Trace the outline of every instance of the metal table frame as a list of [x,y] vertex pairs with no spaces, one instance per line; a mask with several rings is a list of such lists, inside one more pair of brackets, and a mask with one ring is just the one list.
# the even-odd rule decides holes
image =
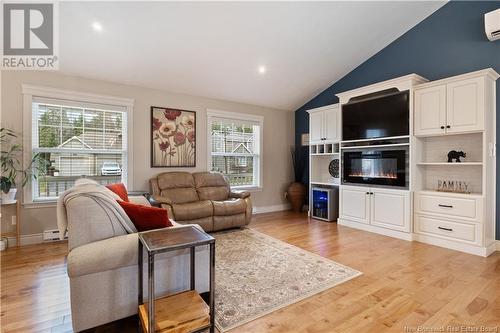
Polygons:
[[[207,234],[209,239],[195,242],[176,245],[154,250],[149,249],[146,242],[142,239],[142,232],[139,233],[138,274],[138,299],[139,305],[144,303],[143,294],[143,254],[145,247],[148,255],[148,332],[155,332],[155,295],[154,266],[155,255],[166,252],[190,248],[190,290],[195,290],[195,250],[197,246],[209,245],[210,250],[209,261],[209,294],[210,322],[209,333],[215,333],[215,304],[214,300],[215,274],[215,239],[211,236]],[[201,332],[208,327],[205,327],[194,332]],[[200,232],[197,228],[191,227]],[[154,230],[144,232],[154,232]]]

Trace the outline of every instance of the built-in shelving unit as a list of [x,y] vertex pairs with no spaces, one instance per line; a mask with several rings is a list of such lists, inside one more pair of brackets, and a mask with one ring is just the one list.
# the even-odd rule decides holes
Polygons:
[[[468,183],[471,192],[478,193],[482,193],[483,189],[483,183],[482,179],[483,171],[483,132],[467,133],[448,135],[444,133],[440,135],[424,136],[415,137],[415,151],[417,158],[416,166],[418,167],[415,173],[415,182],[416,186],[415,190],[427,190],[434,191],[437,189],[438,181],[450,180],[455,181],[464,181]],[[466,152],[466,157],[461,159],[461,163],[453,162],[448,164],[448,152],[452,150]]]
[[[375,183],[371,185],[362,184],[358,185],[352,183],[346,178],[340,186],[339,224],[363,230],[408,240],[412,239],[412,215],[411,192],[412,188],[411,177],[413,170],[413,132],[412,128],[413,110],[413,87],[428,81],[415,73],[338,94],[341,105],[349,103],[353,100],[363,98],[375,98],[375,96],[383,96],[384,91],[391,91],[408,92],[408,110],[409,114],[408,123],[408,132],[402,135],[381,137],[372,139],[347,140],[340,143],[341,158],[346,159],[350,153],[355,154],[364,150],[369,154],[391,156],[386,158],[392,162],[396,161],[398,170],[405,169],[403,183],[400,178],[401,171],[390,176],[383,174],[379,175],[389,179],[395,176],[398,180],[398,185],[379,185]],[[346,160],[342,164],[346,168]],[[402,159],[404,165],[399,165]],[[391,151],[398,152],[390,155]],[[366,112],[371,112],[367,108]],[[401,152],[405,153],[401,157]]]
[[[498,74],[491,69],[479,71],[423,84],[417,87],[414,92],[415,114],[415,171],[413,175],[414,189],[414,204],[413,231],[415,240],[483,256],[491,255],[495,246],[495,173],[496,165],[494,146],[496,141],[495,126],[495,84]],[[467,183],[467,193],[461,193],[438,191],[438,182]],[[451,150],[464,152],[467,157],[460,157],[461,163],[454,162],[448,163],[448,154]]]
[[[483,172],[485,153],[483,148],[486,144],[483,143],[485,134],[481,131],[473,133],[455,133],[451,135],[444,133],[440,135],[425,136],[419,136],[415,138],[415,145],[416,167],[414,180],[416,191],[426,190],[433,191],[437,190],[438,181],[462,181],[468,183],[470,191],[476,193],[483,193]],[[448,152],[452,150],[462,151],[466,154],[465,158],[461,157],[461,162],[447,162],[448,158]]]
[[329,166],[332,160],[339,159],[339,143],[328,143],[324,144],[320,144],[310,145],[310,182],[319,185],[338,185],[340,181],[338,177],[334,178],[329,171]]
[[[340,183],[340,154],[339,150],[341,134],[340,121],[340,114],[338,104],[321,107],[316,109],[308,110],[310,117],[310,121],[309,172],[310,181],[309,186],[309,210],[310,216],[314,217],[312,213],[313,201],[312,189],[318,187],[338,187]],[[330,174],[329,169],[330,165],[334,160],[338,160],[339,170],[338,177],[334,177]],[[331,207],[338,207],[338,195],[334,195],[333,199],[335,202]],[[337,216],[336,211],[334,216]]]
[[[478,255],[487,256],[495,250],[496,192],[496,81],[500,76],[492,68],[430,82],[415,73],[337,94],[341,106],[331,105],[308,111],[310,115],[310,187],[339,187],[339,224],[367,231],[408,240],[414,240]],[[409,101],[409,134],[401,136],[362,140],[341,141],[342,106],[351,102],[373,97],[382,92],[395,89],[401,92],[408,91]],[[399,186],[402,171],[375,174],[373,164],[360,162],[353,168],[353,160],[360,159],[356,149],[368,151],[367,155],[376,158],[379,149],[399,151],[391,156],[400,162],[405,151],[405,186]],[[328,171],[328,165],[335,159],[339,160],[339,178],[333,178]],[[460,157],[461,162],[448,162],[449,151],[465,152],[465,157]],[[379,180],[380,176],[390,179],[399,179],[388,185]],[[370,185],[359,177],[372,178]],[[344,179],[340,182],[343,166],[345,171]],[[402,170],[403,166],[398,162],[397,170]],[[368,171],[357,172],[365,167]],[[450,190],[463,192],[446,192]]]

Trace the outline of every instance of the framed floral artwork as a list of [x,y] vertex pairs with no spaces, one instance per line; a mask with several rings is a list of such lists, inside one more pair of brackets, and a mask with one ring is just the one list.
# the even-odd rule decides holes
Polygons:
[[192,111],[183,110],[151,106],[151,167],[196,167],[196,112]]

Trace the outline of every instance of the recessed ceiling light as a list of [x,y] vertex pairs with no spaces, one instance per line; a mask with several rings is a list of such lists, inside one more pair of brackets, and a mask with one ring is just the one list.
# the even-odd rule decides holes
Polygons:
[[101,23],[97,22],[93,22],[92,25],[93,30],[97,32],[102,32],[103,30],[103,25],[102,27]]
[[265,74],[267,72],[267,68],[264,66],[262,65],[258,67],[258,73],[261,74]]

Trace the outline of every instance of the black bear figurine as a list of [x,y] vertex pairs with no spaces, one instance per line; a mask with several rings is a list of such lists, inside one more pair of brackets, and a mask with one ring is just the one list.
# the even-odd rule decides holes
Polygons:
[[448,153],[448,163],[454,162],[453,161],[454,158],[456,161],[456,162],[460,163],[460,157],[461,157],[465,158],[467,154],[462,151],[457,151],[453,150]]

